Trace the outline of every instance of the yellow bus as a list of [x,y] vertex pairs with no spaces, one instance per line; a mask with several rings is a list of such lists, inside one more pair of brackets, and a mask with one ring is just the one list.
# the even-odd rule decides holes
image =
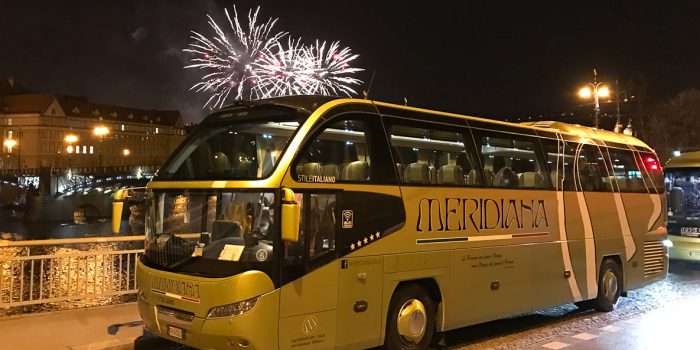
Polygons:
[[566,303],[610,311],[625,292],[664,278],[667,272],[665,186],[656,155],[648,146],[633,137],[557,122],[515,124],[365,100],[310,96],[297,96],[238,103],[209,115],[164,164],[146,190],[146,249],[138,264],[138,306],[147,332],[200,349],[358,349],[382,346],[386,349],[426,349],[440,332]]
[[668,230],[669,238],[673,245],[669,250],[670,258],[675,260],[700,261],[700,151],[683,153],[683,154],[669,159],[665,166],[665,179],[668,192]]

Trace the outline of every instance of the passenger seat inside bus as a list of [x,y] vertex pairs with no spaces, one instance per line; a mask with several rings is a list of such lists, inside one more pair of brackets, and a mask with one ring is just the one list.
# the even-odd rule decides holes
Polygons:
[[438,184],[445,184],[460,185],[465,184],[465,178],[462,169],[459,165],[454,164],[450,165],[445,165],[441,167],[437,174]]
[[519,179],[519,187],[526,188],[541,188],[543,183],[543,176],[536,172],[524,172],[518,175]]
[[412,163],[405,169],[404,176],[404,181],[407,183],[411,183],[430,184],[430,171],[428,165],[424,163]]
[[339,180],[340,176],[340,171],[338,165],[329,163],[330,164],[326,164],[321,167],[321,171],[323,176],[329,176]]
[[320,164],[320,163],[313,162],[309,162],[309,163],[302,164],[298,166],[297,167],[297,173],[303,175],[314,175],[318,176],[322,175],[322,168]]
[[369,166],[366,162],[358,160],[350,163],[342,169],[341,179],[348,181],[356,181],[365,182],[369,180]]

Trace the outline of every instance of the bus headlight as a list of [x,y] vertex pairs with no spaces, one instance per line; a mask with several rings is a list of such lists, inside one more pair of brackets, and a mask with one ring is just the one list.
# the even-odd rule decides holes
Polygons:
[[215,307],[210,310],[207,318],[218,318],[223,317],[238,316],[247,313],[253,309],[259,297],[257,297],[243,301],[225,305]]
[[665,239],[667,240],[663,240],[663,245],[668,248],[672,248],[673,246],[673,242],[671,240]]

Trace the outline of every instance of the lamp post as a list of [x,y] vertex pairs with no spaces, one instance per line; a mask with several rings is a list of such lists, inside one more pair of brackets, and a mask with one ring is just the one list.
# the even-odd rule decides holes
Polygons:
[[102,144],[101,144],[104,137],[109,134],[110,131],[109,128],[103,125],[99,125],[94,128],[94,133],[99,139],[100,144],[99,147],[99,159],[98,166],[101,167],[102,165]]
[[592,83],[588,83],[589,86],[585,86],[579,90],[579,96],[582,98],[589,98],[593,95],[594,103],[595,118],[594,121],[594,127],[599,127],[599,117],[600,109],[599,98],[609,96],[610,90],[600,82],[597,81],[597,72],[594,68],[594,79]]

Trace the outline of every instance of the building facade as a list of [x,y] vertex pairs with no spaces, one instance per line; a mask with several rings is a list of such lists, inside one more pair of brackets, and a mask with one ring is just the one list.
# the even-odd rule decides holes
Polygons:
[[35,168],[47,167],[58,168],[122,166],[160,166],[185,136],[185,127],[178,111],[146,110],[91,102],[83,97],[63,96],[51,93],[34,93],[8,79],[0,81],[0,136],[2,140],[2,156],[0,160],[0,169]]

